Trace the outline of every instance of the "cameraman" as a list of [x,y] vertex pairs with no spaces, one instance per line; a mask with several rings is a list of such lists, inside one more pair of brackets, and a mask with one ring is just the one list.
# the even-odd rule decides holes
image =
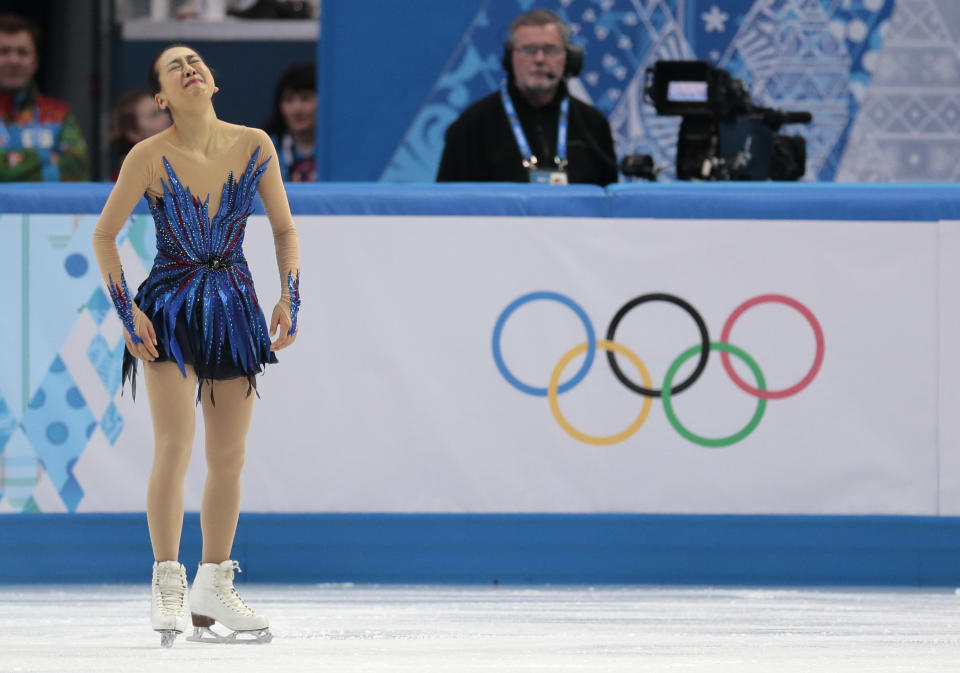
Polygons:
[[564,77],[577,75],[582,64],[582,51],[571,44],[569,29],[557,15],[547,10],[538,9],[522,15],[511,24],[502,60],[509,79],[502,88],[470,106],[447,129],[444,149],[437,176],[437,182],[467,181],[486,182],[594,183],[601,186],[619,181],[610,125],[599,110],[569,95]]

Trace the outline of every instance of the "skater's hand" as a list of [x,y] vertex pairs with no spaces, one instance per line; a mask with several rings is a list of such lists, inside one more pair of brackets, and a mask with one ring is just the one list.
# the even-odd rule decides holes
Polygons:
[[[272,316],[270,327],[270,333],[271,337],[277,337],[271,344],[270,351],[278,351],[292,344],[296,339],[296,333],[289,334],[292,324],[289,311],[289,300],[281,300],[275,307]],[[280,330],[279,337],[277,334],[278,326]]]
[[144,313],[139,310],[135,303],[131,302],[134,324],[137,336],[143,340],[138,344],[133,344],[131,336],[127,330],[123,330],[127,350],[138,359],[146,361],[153,361],[159,356],[155,331],[151,321]]

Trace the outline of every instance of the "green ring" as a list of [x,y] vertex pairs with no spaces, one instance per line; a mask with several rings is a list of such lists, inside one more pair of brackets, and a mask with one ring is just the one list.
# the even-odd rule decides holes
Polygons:
[[[763,416],[766,405],[766,399],[758,398],[757,408],[752,418],[746,426],[738,432],[727,437],[719,438],[708,438],[699,436],[686,429],[680,422],[673,410],[670,391],[673,379],[682,364],[702,350],[702,345],[696,345],[683,352],[670,366],[664,378],[662,401],[663,407],[669,422],[679,434],[695,444],[707,447],[724,447],[737,443],[749,435],[759,424]],[[757,363],[743,350],[733,345],[721,342],[711,342],[709,347],[713,350],[724,351],[736,356],[746,363],[752,371],[756,379],[758,389],[765,391],[766,387],[764,377]]]

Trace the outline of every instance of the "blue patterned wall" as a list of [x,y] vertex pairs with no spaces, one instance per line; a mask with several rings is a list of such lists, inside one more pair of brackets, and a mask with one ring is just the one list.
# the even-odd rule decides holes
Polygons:
[[378,176],[384,181],[430,181],[434,179],[446,128],[468,104],[495,90],[503,76],[499,61],[507,26],[517,14],[541,6],[555,11],[571,25],[577,43],[585,47],[585,70],[570,86],[576,95],[593,103],[609,117],[619,155],[640,152],[652,154],[659,165],[673,166],[679,118],[660,117],[642,99],[644,69],[659,59],[706,59],[746,82],[756,103],[770,107],[814,112],[814,124],[785,127],[784,132],[804,135],[808,146],[807,180],[954,180],[958,177],[960,140],[960,2],[949,0],[489,0],[483,3]]

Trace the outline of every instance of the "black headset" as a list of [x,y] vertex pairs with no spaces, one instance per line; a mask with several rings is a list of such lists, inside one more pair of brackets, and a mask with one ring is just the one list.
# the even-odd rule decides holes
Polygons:
[[[565,78],[578,76],[582,70],[583,64],[584,52],[583,48],[577,45],[570,45],[565,47],[566,55],[565,67],[562,76]],[[510,42],[504,43],[501,65],[508,75],[513,76],[512,61],[512,54],[513,48]]]

